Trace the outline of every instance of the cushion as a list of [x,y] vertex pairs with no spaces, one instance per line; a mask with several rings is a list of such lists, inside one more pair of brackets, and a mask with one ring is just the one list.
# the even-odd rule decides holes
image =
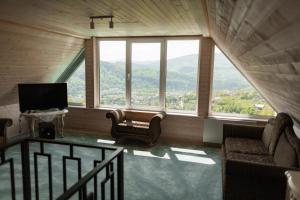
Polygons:
[[300,167],[300,140],[296,135],[292,127],[286,127],[285,132],[286,137],[290,144],[293,148],[295,151],[298,163],[298,167]]
[[277,165],[287,167],[297,167],[298,165],[298,163],[296,153],[295,151],[288,141],[286,136],[284,132],[280,137],[277,144],[274,155],[274,161]]
[[226,152],[232,152],[243,153],[261,155],[267,155],[269,154],[267,149],[265,148],[264,143],[260,140],[251,139],[245,138],[236,138],[230,137],[225,139],[225,146]]
[[273,131],[272,135],[271,136],[269,147],[269,153],[273,155],[275,151],[276,146],[279,138],[281,134],[285,128],[285,127],[289,126],[293,126],[293,122],[291,118],[287,114],[283,113],[279,113],[276,117],[274,122]]
[[271,155],[260,155],[248,154],[232,152],[228,152],[227,154],[226,152],[226,158],[232,160],[236,160],[240,161],[251,162],[263,164],[267,164],[274,165],[273,159]]
[[138,128],[143,128],[148,129],[149,127],[149,123],[147,122],[136,121],[132,121],[132,123],[133,127]]
[[120,123],[121,122],[125,120],[126,116],[125,118],[125,114],[124,111],[118,109],[116,110],[119,116],[118,115],[119,118]]
[[273,118],[269,119],[267,124],[264,129],[262,136],[262,140],[266,148],[269,149],[270,141],[271,143],[271,137],[273,132],[274,122],[275,124],[275,119],[271,119]]

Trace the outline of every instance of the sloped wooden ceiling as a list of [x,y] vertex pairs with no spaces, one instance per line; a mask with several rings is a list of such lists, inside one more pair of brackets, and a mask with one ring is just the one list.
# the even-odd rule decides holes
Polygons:
[[[94,36],[134,36],[157,35],[207,35],[207,18],[203,11],[201,0],[66,0],[58,1],[28,0],[24,1],[20,0],[2,0],[0,8],[0,20],[8,21],[58,32],[87,37]],[[114,15],[114,20],[115,25],[114,29],[108,29],[108,20],[95,20],[95,29],[91,31],[89,17],[95,15],[110,15]]]
[[215,41],[224,52],[242,72],[259,90],[279,112],[287,112],[294,116],[300,122],[300,1],[296,0],[206,0],[207,4],[209,20],[209,24],[211,35]]
[[0,20],[0,106],[18,103],[17,94],[17,84],[27,82],[51,82],[55,80],[60,72],[62,72],[84,45],[84,40],[59,34],[55,34],[47,32],[2,22]]
[[84,40],[68,36],[45,31],[33,28],[29,28],[11,23],[4,22],[0,20],[0,117],[11,118],[13,119],[13,127],[9,129],[8,135],[11,137],[19,133],[19,125],[18,121],[19,115],[19,110],[17,90],[17,83],[48,82],[55,81],[59,73],[61,73],[79,51],[84,45]]

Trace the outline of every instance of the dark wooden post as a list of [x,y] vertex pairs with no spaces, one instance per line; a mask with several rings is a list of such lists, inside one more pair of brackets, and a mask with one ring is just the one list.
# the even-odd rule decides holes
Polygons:
[[124,153],[123,150],[117,158],[117,180],[118,178],[117,182],[118,196],[118,200],[124,200]]
[[30,165],[29,148],[29,142],[26,140],[25,140],[21,142],[21,151],[22,165],[22,169],[23,187],[23,194],[24,200],[31,200],[31,188],[30,171]]

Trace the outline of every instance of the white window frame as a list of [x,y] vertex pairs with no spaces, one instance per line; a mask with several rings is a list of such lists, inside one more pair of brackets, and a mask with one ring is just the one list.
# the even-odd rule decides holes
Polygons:
[[164,46],[165,40],[161,39],[152,38],[148,38],[146,39],[143,38],[139,39],[131,39],[127,41],[128,49],[129,50],[126,56],[126,61],[129,61],[127,66],[126,64],[126,67],[127,71],[126,76],[127,84],[130,87],[126,87],[126,94],[128,95],[127,100],[127,109],[147,110],[151,111],[156,110],[155,108],[151,109],[150,107],[145,106],[133,106],[131,105],[132,91],[132,84],[131,86],[132,80],[132,45],[135,43],[160,43],[160,67],[159,88],[159,103],[158,110],[165,110],[164,109],[164,101],[161,95],[164,93],[165,89],[165,80],[162,76],[162,74],[165,74],[166,69],[166,65],[162,62],[163,58]]
[[[200,75],[201,71],[200,69],[201,51],[201,38],[199,37],[169,37],[166,39],[165,46],[165,62],[166,60],[165,67],[165,83],[166,85],[167,71],[167,49],[168,41],[181,40],[181,41],[188,40],[199,40],[198,55],[198,61],[197,72],[196,91],[196,102],[197,102],[196,106],[196,110],[194,111],[181,110],[177,110],[167,109],[165,104],[165,111],[168,113],[178,114],[179,113],[184,113],[188,114],[195,115],[198,113],[199,113],[199,91],[200,83],[199,85],[200,79]],[[166,89],[165,87],[164,99],[166,99]]]
[[[113,107],[114,108],[124,108],[130,110],[155,111],[164,111],[172,113],[176,113],[197,114],[199,109],[198,107],[199,93],[198,95],[199,87],[200,62],[201,44],[201,36],[186,36],[182,37],[131,37],[127,38],[122,37],[114,38],[116,37],[110,38],[97,38],[96,58],[97,66],[97,71],[96,71],[98,79],[98,85],[100,85],[100,50],[100,41],[126,41],[126,53],[125,80],[126,84],[125,88],[126,92],[126,103],[125,107],[121,106]],[[197,85],[196,90],[197,100],[196,111],[191,111],[171,110],[166,108],[166,95],[167,61],[167,42],[174,40],[199,40],[199,50],[198,48],[199,54],[198,64],[197,71]],[[137,106],[133,107],[131,104],[131,89],[132,91],[131,83],[131,79],[132,75],[131,71],[132,67],[132,43],[160,43],[161,47],[160,56],[160,62],[159,97],[160,105],[158,109],[151,109],[148,107],[143,107]],[[98,96],[97,98],[99,102],[97,107],[104,108],[113,108],[105,105],[100,105],[100,95],[101,91],[97,92]]]
[[[97,87],[95,88],[97,91],[96,93],[95,91],[97,101],[96,105],[100,108],[112,108],[111,106],[112,105],[102,105],[100,104],[101,100],[100,82],[101,77],[100,76],[100,66],[101,68],[100,61],[100,41],[125,41],[125,63],[126,61],[125,68],[125,75],[126,77],[127,69],[127,56],[128,58],[127,51],[127,42],[126,38],[103,38],[99,39],[99,37],[96,41],[96,74],[97,80],[96,78],[97,85],[96,83]],[[127,102],[128,104],[127,97],[127,79],[125,76],[125,107],[123,106],[118,106],[112,107],[115,108],[126,108],[128,107]]]

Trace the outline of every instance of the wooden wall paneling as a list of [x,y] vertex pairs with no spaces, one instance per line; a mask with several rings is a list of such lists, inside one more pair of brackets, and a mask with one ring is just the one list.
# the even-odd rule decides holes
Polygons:
[[210,92],[211,86],[210,88],[212,73],[213,56],[214,50],[214,43],[212,39],[203,37],[201,40],[200,57],[200,70],[198,88],[198,116],[203,117],[207,117],[209,112],[209,108]]
[[[25,26],[21,26],[11,23],[4,22],[0,20],[0,41],[1,45],[0,54],[0,117],[13,118],[13,125],[8,132],[8,137],[12,137],[19,134],[19,109],[17,83],[25,83],[52,82],[56,80],[58,74],[62,72],[83,46],[85,40],[51,32],[43,31],[39,29],[32,29]],[[26,126],[22,125],[23,132],[26,132]]]
[[94,108],[96,107],[98,102],[97,99],[97,91],[96,91],[98,87],[97,84],[97,73],[96,48],[96,38],[93,37],[92,39],[85,40],[85,61],[86,81],[86,107],[89,108]]
[[0,40],[1,44],[0,57],[0,70],[1,82],[0,86],[1,88],[0,95],[0,105],[17,104],[17,83],[28,82],[51,82],[55,80],[56,76],[64,70],[64,69],[83,46],[83,39],[72,38],[68,36],[59,35],[38,30],[33,30],[6,23],[0,23]]
[[[299,72],[298,63],[300,59],[300,42],[299,38],[300,26],[299,20],[300,18],[299,8],[300,10],[300,2],[295,0],[290,0],[286,1],[282,0],[250,1],[235,1],[207,0],[209,21],[213,38],[217,44],[232,61],[243,74],[271,104],[278,112],[285,111],[294,116],[298,122],[300,118],[300,113],[299,109],[300,105],[299,83],[300,79]],[[224,7],[230,7],[234,4],[233,10],[217,8],[221,5]],[[228,31],[226,31],[223,22],[230,25]]]

